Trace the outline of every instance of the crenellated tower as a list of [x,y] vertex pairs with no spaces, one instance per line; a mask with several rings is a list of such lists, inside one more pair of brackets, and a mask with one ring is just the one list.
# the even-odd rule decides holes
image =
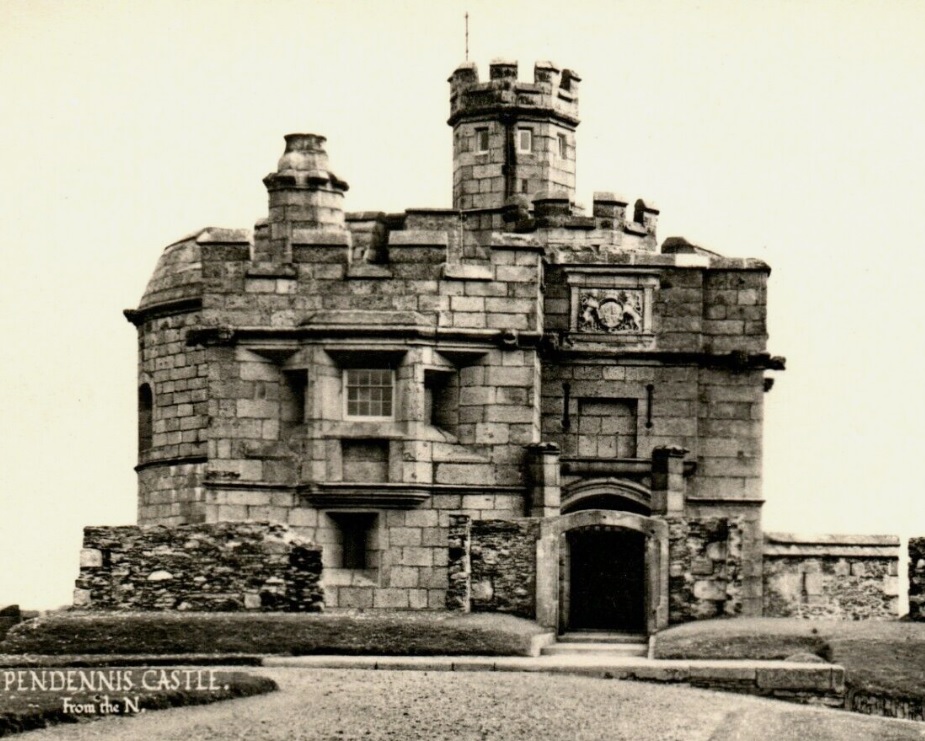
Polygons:
[[531,201],[538,193],[553,192],[574,198],[576,156],[575,131],[578,124],[578,86],[581,79],[573,70],[561,69],[551,62],[536,62],[533,83],[518,82],[518,63],[495,59],[490,66],[489,81],[480,83],[476,64],[469,62],[460,65],[448,80],[451,85],[451,111],[448,123],[453,129],[453,207],[462,210],[500,208],[513,196],[524,196]]

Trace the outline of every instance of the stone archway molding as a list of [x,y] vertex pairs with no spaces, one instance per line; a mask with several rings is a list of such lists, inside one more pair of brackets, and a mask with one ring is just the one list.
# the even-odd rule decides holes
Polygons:
[[668,573],[669,569],[668,524],[663,520],[627,512],[607,510],[584,510],[543,520],[537,545],[536,618],[539,625],[556,630],[566,627],[560,624],[560,559],[565,533],[577,529],[589,527],[611,527],[641,532],[645,537],[646,623],[648,633],[652,634],[668,626]]
[[651,512],[652,504],[652,495],[649,489],[637,483],[623,479],[609,477],[605,478],[583,479],[563,487],[561,507],[562,511],[566,512],[582,502],[597,497],[604,496],[617,497],[636,502]]

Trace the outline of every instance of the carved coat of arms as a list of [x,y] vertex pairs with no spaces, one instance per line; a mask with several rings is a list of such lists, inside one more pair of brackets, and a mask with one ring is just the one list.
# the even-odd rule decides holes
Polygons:
[[643,332],[643,291],[624,289],[615,290],[601,289],[587,289],[580,292],[577,328],[579,332],[599,332],[617,334]]

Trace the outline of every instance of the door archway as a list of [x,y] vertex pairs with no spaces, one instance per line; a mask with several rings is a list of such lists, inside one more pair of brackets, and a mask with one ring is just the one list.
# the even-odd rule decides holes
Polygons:
[[583,627],[652,633],[668,625],[668,525],[662,520],[630,512],[590,509],[582,510],[543,521],[537,547],[537,621],[560,632]]

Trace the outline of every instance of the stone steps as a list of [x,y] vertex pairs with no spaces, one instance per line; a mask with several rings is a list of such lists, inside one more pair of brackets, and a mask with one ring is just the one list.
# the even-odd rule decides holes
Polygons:
[[647,635],[640,633],[612,632],[607,631],[585,630],[581,631],[572,631],[559,635],[556,640],[560,643],[587,643],[630,644],[647,643]]
[[541,655],[552,656],[570,656],[633,657],[646,657],[648,653],[648,642],[645,636],[637,634],[590,632],[582,632],[565,633],[558,638],[558,642],[545,647],[541,650]]

